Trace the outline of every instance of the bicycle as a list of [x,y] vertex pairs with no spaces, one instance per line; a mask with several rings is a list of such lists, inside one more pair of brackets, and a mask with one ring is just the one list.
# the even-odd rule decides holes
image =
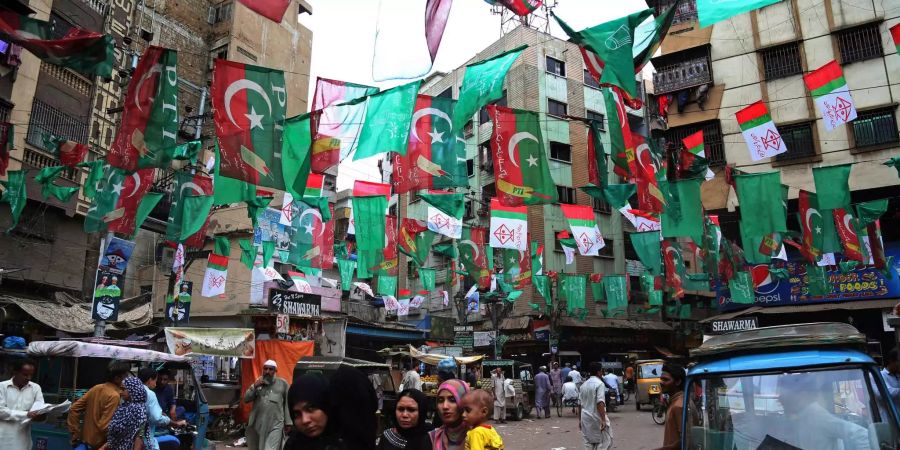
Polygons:
[[651,413],[654,422],[659,425],[664,425],[666,421],[666,416],[668,404],[668,395],[661,395],[654,403]]
[[572,414],[578,417],[580,408],[580,403],[579,399],[575,398],[576,399],[570,399],[566,400],[565,399],[563,403],[565,408],[567,408],[571,407]]

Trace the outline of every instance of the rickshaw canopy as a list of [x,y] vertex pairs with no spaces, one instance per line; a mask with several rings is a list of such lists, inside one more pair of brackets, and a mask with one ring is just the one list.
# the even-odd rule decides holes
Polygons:
[[[426,364],[432,365],[436,365],[441,361],[452,356],[433,354],[429,354],[421,352],[410,345],[409,348],[409,352],[410,356]],[[476,355],[478,356],[462,357],[451,357],[460,365],[466,365],[475,363],[483,359],[485,355]]]
[[106,358],[130,361],[189,363],[190,358],[150,350],[75,341],[34,341],[29,344],[26,351],[28,355],[35,357],[62,356],[67,357],[91,357]]

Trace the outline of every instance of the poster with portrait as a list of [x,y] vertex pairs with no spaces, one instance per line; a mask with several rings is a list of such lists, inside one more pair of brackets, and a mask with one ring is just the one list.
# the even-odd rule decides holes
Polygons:
[[189,320],[193,286],[193,282],[189,281],[182,281],[178,287],[178,294],[174,297],[168,294],[167,298],[165,314],[167,319],[173,323],[187,323]]
[[95,320],[114,321],[118,320],[118,311],[124,287],[126,269],[134,247],[134,242],[113,237],[104,250],[98,266],[93,296],[92,317]]

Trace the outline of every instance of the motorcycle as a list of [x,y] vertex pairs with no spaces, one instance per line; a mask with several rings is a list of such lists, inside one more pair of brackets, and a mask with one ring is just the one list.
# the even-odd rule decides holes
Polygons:
[[607,412],[614,412],[617,410],[619,403],[618,390],[611,388],[607,388],[605,398]]

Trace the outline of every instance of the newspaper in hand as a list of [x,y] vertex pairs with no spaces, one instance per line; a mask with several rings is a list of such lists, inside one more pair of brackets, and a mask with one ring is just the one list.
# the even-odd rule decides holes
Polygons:
[[[56,416],[68,412],[71,406],[71,402],[67,400],[63,402],[58,404],[44,404],[38,408],[30,410],[38,415],[43,415]],[[26,422],[31,420],[30,419],[26,419]]]

